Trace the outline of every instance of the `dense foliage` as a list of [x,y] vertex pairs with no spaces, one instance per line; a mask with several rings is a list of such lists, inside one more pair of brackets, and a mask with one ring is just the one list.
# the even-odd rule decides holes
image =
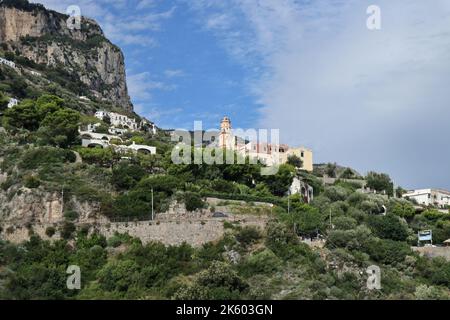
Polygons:
[[[54,95],[45,94],[33,99],[25,99],[17,106],[4,112],[2,120],[7,133],[0,133],[0,171],[6,174],[0,190],[7,200],[28,190],[61,194],[64,201],[64,222],[47,227],[44,234],[53,241],[43,241],[29,223],[30,240],[19,245],[0,240],[0,298],[9,299],[335,299],[448,299],[450,294],[450,263],[440,258],[431,259],[420,256],[410,248],[417,243],[417,231],[425,229],[433,230],[435,243],[440,244],[450,237],[450,215],[432,208],[419,211],[407,200],[393,198],[392,182],[387,174],[370,173],[366,178],[367,186],[379,193],[364,193],[352,170],[339,170],[335,164],[326,165],[324,174],[341,178],[326,186],[316,175],[299,170],[301,163],[294,157],[273,176],[261,175],[262,164],[174,164],[171,160],[172,143],[165,133],[155,135],[143,132],[126,133],[124,140],[158,146],[158,155],[120,154],[112,148],[83,148],[79,146],[78,125],[90,121],[89,117],[71,109],[66,100]],[[224,221],[224,238],[197,248],[189,245],[167,246],[157,242],[144,243],[126,234],[115,234],[109,238],[99,235],[93,225],[81,226],[78,222],[82,211],[73,199],[95,204],[100,214],[116,220],[151,220],[152,207],[155,213],[165,213],[173,203],[182,203],[187,211],[208,210],[212,213],[216,210],[207,200],[208,195],[231,202],[238,213],[262,215],[255,207],[255,202],[272,204],[262,214],[269,220],[264,229]],[[314,188],[314,200],[308,204],[301,195],[288,195],[288,190],[297,175]],[[366,268],[375,264],[382,269],[382,290],[369,291],[366,285]],[[67,290],[66,284],[68,265],[80,266],[82,273],[82,290]],[[321,239],[318,247],[308,245],[310,238]],[[0,230],[0,237],[12,231]]]

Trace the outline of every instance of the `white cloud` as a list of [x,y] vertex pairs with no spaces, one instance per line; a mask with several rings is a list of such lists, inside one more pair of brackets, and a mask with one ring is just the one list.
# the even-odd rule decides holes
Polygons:
[[179,69],[169,69],[164,71],[165,76],[169,78],[182,77],[185,75],[184,71]]
[[[134,0],[117,0],[113,1],[105,0],[80,0],[74,3],[80,7],[82,15],[96,19],[101,26],[106,36],[113,42],[122,45],[135,45],[145,47],[154,47],[158,45],[156,40],[152,33],[160,31],[162,23],[171,18],[176,10],[176,6],[164,11],[158,12],[153,8],[154,0],[149,1],[143,0],[136,4]],[[68,6],[74,4],[72,0],[39,0],[34,2],[42,3],[48,8],[65,13]]]
[[150,100],[152,97],[152,91],[157,90],[173,90],[174,86],[166,84],[162,82],[154,80],[149,72],[141,72],[143,73],[132,74],[127,76],[127,80],[129,91],[131,96],[138,101],[145,100]]

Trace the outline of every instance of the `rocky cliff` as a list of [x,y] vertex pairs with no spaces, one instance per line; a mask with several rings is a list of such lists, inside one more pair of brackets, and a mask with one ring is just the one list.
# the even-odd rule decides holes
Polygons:
[[63,70],[68,74],[75,75],[84,84],[89,95],[98,99],[108,101],[115,105],[128,111],[133,111],[127,89],[123,54],[119,48],[106,39],[99,25],[93,20],[82,17],[81,30],[69,29],[66,22],[69,16],[45,9],[42,5],[30,4],[26,0],[18,1],[2,0],[0,4],[0,42],[3,49],[20,55],[42,66]]

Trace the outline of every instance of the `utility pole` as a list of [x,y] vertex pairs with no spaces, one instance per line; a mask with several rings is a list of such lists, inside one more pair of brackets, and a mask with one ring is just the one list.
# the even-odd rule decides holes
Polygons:
[[290,191],[288,191],[288,214],[290,214]]
[[331,207],[329,210],[329,215],[330,225],[330,229],[333,229],[332,220]]
[[65,186],[63,183],[61,194],[61,214],[64,215],[64,186]]
[[151,218],[153,222],[154,219],[154,200],[153,191],[153,187],[151,190],[151,194],[152,210],[152,216]]

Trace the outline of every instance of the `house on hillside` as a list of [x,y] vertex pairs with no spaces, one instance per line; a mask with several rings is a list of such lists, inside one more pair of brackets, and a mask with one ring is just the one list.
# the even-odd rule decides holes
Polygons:
[[125,129],[135,130],[139,129],[135,119],[134,118],[130,118],[127,116],[113,112],[103,111],[102,110],[95,113],[95,117],[103,121],[107,118],[109,118],[111,125],[115,127],[121,127]]
[[18,99],[12,98],[9,101],[9,102],[7,106],[8,108],[12,108],[17,105],[18,105],[19,101]]
[[8,66],[12,68],[16,68],[16,67],[15,63],[4,58],[0,57],[0,64],[2,64]]
[[120,132],[122,133],[127,130],[133,131],[140,130],[151,132],[156,135],[157,131],[156,125],[152,122],[144,118],[138,123],[137,123],[136,119],[127,116],[122,114],[100,110],[95,113],[95,117],[103,121],[104,120],[109,119],[111,125],[111,129],[115,132]]
[[289,189],[289,194],[291,195],[296,194],[300,194],[302,197],[304,202],[306,203],[310,203],[314,198],[314,188],[303,181],[298,177],[295,177]]

